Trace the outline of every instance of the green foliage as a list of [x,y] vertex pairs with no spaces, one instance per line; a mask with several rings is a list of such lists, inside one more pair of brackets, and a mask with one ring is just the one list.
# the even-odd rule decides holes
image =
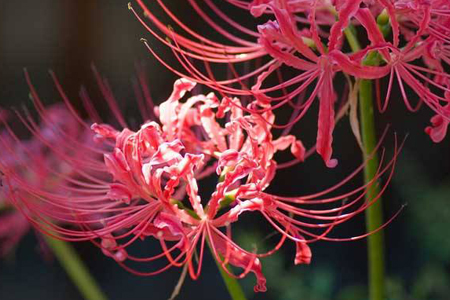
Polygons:
[[[312,267],[304,265],[295,266],[293,263],[294,257],[292,257],[292,262],[282,251],[263,259],[263,271],[267,279],[268,295],[270,299],[295,300],[301,299],[316,300],[326,300],[333,299],[333,291],[335,277],[330,269],[319,265]],[[247,249],[257,248],[259,252],[267,251],[269,248],[267,244],[267,239],[261,236],[258,232],[250,233],[246,232],[237,237],[239,244],[243,245]],[[245,280],[245,286],[248,291],[253,283],[251,278]]]
[[409,162],[398,167],[400,173],[395,182],[400,189],[400,192],[409,205],[406,211],[407,217],[408,234],[415,242],[414,247],[420,251],[425,260],[429,262],[434,260],[438,263],[450,263],[450,239],[446,238],[446,231],[450,226],[450,186],[448,180],[437,184],[432,182],[426,175],[427,173],[421,170],[420,166],[408,157],[402,160]]

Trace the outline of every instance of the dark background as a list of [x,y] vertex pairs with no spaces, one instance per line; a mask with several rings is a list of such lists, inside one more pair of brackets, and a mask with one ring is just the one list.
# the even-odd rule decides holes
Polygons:
[[[6,107],[25,105],[31,107],[22,68],[27,68],[42,98],[49,104],[60,101],[47,70],[51,69],[56,72],[72,102],[77,103],[80,84],[86,85],[98,103],[100,98],[90,67],[92,62],[109,81],[126,114],[130,117],[136,112],[131,84],[135,63],[142,63],[147,70],[151,92],[156,103],[163,101],[169,96],[175,76],[158,63],[139,40],[143,36],[169,61],[174,61],[171,52],[158,44],[137,21],[127,8],[127,1],[115,0],[63,1],[59,0],[23,1],[0,1],[0,107]],[[396,174],[383,199],[387,217],[393,215],[404,203],[409,205],[386,230],[386,254],[388,278],[389,299],[447,299],[450,294],[450,241],[447,234],[450,227],[450,194],[449,157],[450,143],[448,138],[439,144],[434,144],[424,132],[432,113],[425,107],[415,114],[407,111],[398,94],[393,93],[389,110],[384,115],[377,115],[377,124],[381,133],[387,124],[391,125],[390,136],[395,132],[401,138],[409,134],[398,163]],[[242,281],[250,299],[365,299],[367,278],[366,259],[366,240],[342,243],[320,242],[312,245],[313,259],[311,266],[293,266],[294,245],[288,242],[280,253],[263,261],[263,269],[268,281],[268,293],[254,295],[251,290],[254,280],[252,274]],[[30,299],[82,299],[56,261],[46,258],[37,246],[38,240],[34,234],[29,234],[11,255],[0,261],[0,300]],[[334,142],[335,155],[341,162],[335,170],[326,169],[317,155],[312,156],[306,163],[289,171],[281,172],[274,182],[271,190],[283,194],[305,194],[319,191],[336,183],[361,163],[360,152],[351,133],[346,117],[336,127]],[[177,282],[180,270],[174,269],[155,277],[142,278],[129,274],[89,243],[75,244],[75,246],[110,299],[167,299]],[[187,278],[179,299],[229,299],[214,263],[208,254],[201,278],[195,282]],[[260,241],[272,230],[257,222],[237,229],[235,234],[244,245]],[[210,29],[180,0],[173,9],[196,29],[214,36]],[[312,144],[316,133],[317,111],[313,108],[299,126],[308,147]],[[359,217],[334,232],[333,236],[346,237],[364,233],[364,219]],[[392,153],[392,138],[387,138],[385,144],[388,153]],[[251,18],[236,16],[251,25]],[[361,175],[354,184],[362,184]]]

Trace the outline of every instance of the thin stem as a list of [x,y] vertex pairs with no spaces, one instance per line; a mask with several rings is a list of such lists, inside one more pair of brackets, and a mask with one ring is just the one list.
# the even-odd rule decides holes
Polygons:
[[47,235],[43,235],[46,242],[72,281],[78,289],[85,300],[107,300],[107,298],[98,285],[72,246],[64,241],[58,240]]
[[[232,300],[246,300],[246,298],[241,286],[240,285],[236,278],[231,277],[228,275],[226,271],[224,271],[220,263],[215,259],[214,259],[219,270],[223,280],[225,284],[229,294]],[[214,256],[213,250],[212,250],[210,245],[208,242],[208,245],[213,256]]]
[[[365,183],[371,182],[376,175],[379,163],[378,156],[373,154],[376,147],[377,142],[374,113],[373,96],[373,85],[371,80],[360,80],[359,92],[361,133],[363,146],[363,152],[364,160],[368,161],[365,166],[364,173]],[[380,230],[368,236],[368,252],[369,300],[384,300],[385,290],[385,273],[384,250],[384,232]],[[383,225],[383,216],[382,201],[381,197],[376,202],[365,210],[366,222],[366,230],[370,232],[374,231]],[[345,30],[345,35],[353,52],[361,50],[354,28],[350,27]],[[380,193],[379,186],[376,182],[370,186],[366,195],[366,201],[370,201]],[[364,61],[364,65],[376,65],[379,63],[377,53],[373,52],[368,55]]]
[[216,259],[216,263],[225,284],[232,300],[246,300],[246,298],[241,286],[235,278],[231,277],[223,270],[221,266],[217,261]]
[[345,29],[344,32],[346,38],[353,52],[357,52],[357,51],[361,50],[361,48],[359,44],[354,26],[351,25]]

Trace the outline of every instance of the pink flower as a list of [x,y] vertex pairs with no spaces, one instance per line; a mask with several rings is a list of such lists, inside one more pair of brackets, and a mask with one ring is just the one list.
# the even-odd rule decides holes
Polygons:
[[[228,0],[231,4],[247,10],[256,17],[267,13],[272,19],[258,26],[256,30],[245,28],[224,13],[210,1],[204,1],[213,15],[209,15],[193,1],[189,1],[192,7],[207,24],[235,46],[210,40],[195,32],[177,18],[161,0],[157,1],[160,6],[187,35],[183,35],[162,24],[142,1],[137,0],[145,15],[161,33],[157,32],[133,11],[141,23],[159,40],[169,46],[185,71],[180,71],[169,65],[145,42],[150,52],[169,69],[179,75],[218,90],[225,95],[250,96],[256,99],[250,107],[240,107],[246,112],[258,114],[277,109],[286,103],[292,105],[296,97],[308,91],[305,102],[298,103],[292,113],[293,117],[284,125],[272,124],[272,128],[289,128],[303,117],[317,97],[320,103],[319,110],[316,149],[328,167],[335,167],[338,161],[332,157],[332,147],[335,118],[336,95],[333,81],[337,74],[351,75],[355,78],[378,80],[389,76],[384,104],[379,94],[379,110],[386,111],[395,79],[398,83],[403,100],[409,110],[416,112],[422,101],[444,120],[449,120],[450,116],[446,107],[448,100],[444,95],[449,90],[448,77],[441,64],[450,61],[446,46],[440,46],[438,50],[430,50],[442,45],[448,44],[449,5],[447,1],[392,1],[384,0],[362,1],[311,1],[267,0],[249,2]],[[358,31],[367,35],[370,43],[353,53],[344,52],[345,47],[344,30],[352,25]],[[235,78],[217,79],[208,64],[224,63],[229,66]],[[265,57],[264,63],[256,68],[243,74],[238,74],[234,65],[244,62],[249,63]],[[392,41],[387,41],[376,21],[375,15],[389,25],[393,33]],[[408,96],[407,86],[419,97],[419,105],[413,106]],[[369,66],[364,63],[368,55],[377,57],[379,66]],[[292,69],[296,72],[291,78],[283,78],[281,70]],[[199,60],[207,66],[205,73],[191,61]],[[213,20],[220,19],[231,29],[226,29]],[[168,42],[162,38],[167,35],[174,42]],[[331,26],[328,32],[323,29],[323,25]],[[401,42],[401,36],[405,36],[406,43]],[[426,67],[421,66],[420,60],[424,62]],[[243,34],[234,35],[236,31]],[[279,83],[273,84],[275,78]],[[429,78],[434,76],[438,81]]]
[[[160,240],[165,256],[171,265],[178,266],[187,264],[192,278],[198,278],[201,267],[201,260],[196,271],[192,259],[195,248],[199,247],[201,259],[206,239],[213,248],[217,259],[225,258],[224,266],[229,263],[244,269],[239,279],[251,271],[257,276],[258,284],[254,290],[265,290],[265,280],[261,271],[261,265],[256,255],[242,249],[218,229],[228,226],[229,220],[216,221],[218,212],[224,205],[222,203],[242,180],[256,193],[264,189],[273,177],[276,165],[272,158],[276,151],[290,147],[296,158],[302,160],[304,155],[304,146],[291,135],[276,140],[272,139],[269,125],[260,118],[249,115],[245,117],[242,111],[233,106],[218,107],[219,100],[212,94],[204,95],[195,95],[182,104],[179,99],[196,84],[183,78],[175,82],[173,94],[156,109],[162,126],[154,122],[145,123],[137,133],[126,129],[121,132],[115,131],[108,126],[95,124],[91,127],[99,135],[114,141],[115,146],[111,153],[105,154],[105,164],[114,179],[107,196],[112,200],[120,201],[131,207],[144,200],[147,213],[138,218],[142,208],[133,215],[109,221],[103,229],[94,232],[100,236],[107,230],[107,243],[110,256],[116,257],[116,253],[121,253],[120,258],[127,258],[124,250],[125,246],[114,243],[115,222],[127,227],[134,227],[134,234],[142,238],[152,236]],[[223,180],[218,184],[207,205],[204,206],[198,193],[198,179],[212,173],[216,169],[218,175],[223,174]],[[221,127],[217,121],[214,106],[222,116],[229,115],[230,120],[225,127]],[[176,247],[171,250],[165,245],[169,241],[176,241]],[[133,272],[143,275],[155,274],[166,268],[151,272]],[[214,168],[207,168],[207,162],[215,159]],[[229,99],[221,103],[240,102],[236,99]],[[176,250],[181,252],[174,258],[171,253]],[[146,226],[142,225],[142,218],[146,218]],[[109,246],[122,250],[117,252]],[[188,199],[184,202],[185,194]]]
[[[28,118],[22,118],[30,131],[56,161],[43,161],[41,170],[52,174],[43,181],[53,179],[58,185],[36,185],[25,177],[29,171],[10,167],[0,159],[0,169],[5,175],[6,187],[4,191],[13,204],[40,230],[69,241],[90,240],[100,247],[104,254],[112,258],[129,271],[139,275],[156,275],[172,267],[186,266],[192,279],[197,279],[201,272],[205,243],[209,244],[216,259],[229,275],[241,278],[252,272],[258,280],[254,291],[266,291],[266,283],[260,259],[278,250],[288,238],[296,244],[295,264],[309,263],[312,256],[308,244],[318,240],[341,240],[327,236],[333,228],[362,212],[379,198],[375,196],[369,203],[362,200],[368,189],[380,176],[387,174],[389,183],[398,150],[392,160],[381,166],[374,181],[340,196],[329,197],[325,196],[341,187],[362,170],[363,165],[336,186],[316,194],[299,197],[283,197],[265,192],[280,166],[274,159],[276,152],[289,149],[293,156],[293,162],[304,161],[305,150],[301,142],[292,135],[274,137],[272,131],[275,117],[270,108],[259,114],[246,113],[239,98],[224,97],[220,99],[214,94],[196,94],[182,100],[197,84],[185,77],[176,81],[172,93],[166,101],[153,110],[159,120],[145,120],[138,130],[129,130],[118,106],[104,80],[96,73],[101,88],[118,123],[126,125],[121,131],[101,122],[90,125],[92,142],[81,142],[65,135],[66,129],[54,123],[48,136],[55,138],[51,144]],[[232,227],[242,214],[259,213],[281,234],[280,242],[268,253],[256,253],[245,250],[232,240]],[[147,257],[137,257],[131,254],[130,245],[149,241],[156,240],[161,245],[161,253]],[[214,192],[208,197],[200,196],[198,187],[204,177],[215,175],[218,179]],[[77,124],[83,128],[88,127],[87,123],[77,116],[55,77],[55,83]],[[140,269],[156,260],[165,260],[165,266],[148,270]],[[40,101],[36,100],[36,106],[44,120],[50,120]],[[242,274],[234,275],[226,268],[229,264],[242,269]],[[84,102],[91,116],[99,116],[91,104]],[[58,166],[67,166],[69,172],[59,171]],[[309,208],[310,204],[319,205],[324,204],[324,208]],[[39,99],[31,84],[34,99]],[[37,172],[30,165],[30,172]]]
[[[425,131],[435,143],[441,142],[445,137],[447,133],[448,126],[450,122],[450,121],[441,115],[438,114],[434,116],[431,119],[432,126],[428,126],[425,130]],[[450,104],[446,104],[448,105],[445,107],[450,115]]]

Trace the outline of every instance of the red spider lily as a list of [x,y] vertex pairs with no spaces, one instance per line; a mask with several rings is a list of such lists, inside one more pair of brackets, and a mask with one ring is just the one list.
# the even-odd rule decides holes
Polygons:
[[[409,110],[416,111],[424,101],[444,121],[439,123],[446,124],[450,117],[447,108],[448,100],[444,95],[448,90],[448,76],[441,62],[449,62],[446,48],[450,7],[447,1],[389,1],[385,0],[371,1],[304,1],[270,0],[248,2],[235,0],[226,1],[238,7],[246,9],[255,16],[268,15],[273,19],[251,30],[239,24],[226,14],[210,0],[204,2],[210,14],[194,0],[189,0],[190,5],[207,24],[235,46],[213,41],[195,32],[173,14],[162,0],[156,1],[164,11],[187,35],[175,32],[160,21],[141,0],[137,0],[145,15],[162,34],[153,29],[131,8],[138,19],[155,37],[171,49],[185,71],[181,72],[168,64],[155,52],[146,40],[145,43],[151,53],[168,68],[179,75],[219,90],[226,95],[249,95],[256,99],[251,106],[240,108],[249,113],[263,113],[268,110],[274,110],[285,104],[295,107],[291,120],[285,125],[271,124],[272,128],[289,128],[303,117],[318,97],[320,101],[316,150],[323,158],[328,167],[335,167],[338,161],[332,158],[332,145],[335,120],[335,100],[334,77],[338,74],[350,75],[356,78],[378,80],[390,76],[384,103],[379,95],[379,110],[385,111],[390,99],[394,79],[396,79],[404,102]],[[350,26],[363,29],[370,43],[355,53],[345,53],[344,30]],[[230,79],[216,79],[209,66],[212,62],[228,64],[235,78]],[[256,61],[262,57],[268,59],[264,64],[242,75],[238,74],[234,65],[243,62]],[[375,19],[376,14],[386,17],[393,33],[393,42],[387,41]],[[407,85],[421,99],[417,107],[411,105],[406,89]],[[297,75],[285,80],[279,71],[282,67],[296,70]],[[368,66],[363,63],[368,56],[377,56],[380,66]],[[303,103],[293,104],[294,97],[311,90]],[[442,44],[443,51],[430,56],[430,49]],[[200,70],[191,60],[199,60],[205,65],[206,73]],[[227,30],[216,22],[217,17],[233,29]],[[272,77],[277,78],[279,82],[271,85]],[[429,77],[445,79],[438,82]],[[173,43],[164,39],[165,34]],[[240,36],[249,36],[245,40]],[[247,87],[253,81],[253,86]]]
[[[385,39],[377,26],[373,16],[366,10],[361,9],[359,21],[367,30],[369,39],[373,47],[382,47],[379,52],[386,66],[377,68],[390,68],[389,82],[384,104],[378,99],[379,108],[382,112],[386,110],[391,94],[394,78],[397,79],[404,102],[409,110],[416,111],[423,101],[438,115],[432,119],[433,126],[439,126],[435,129],[429,128],[425,129],[435,143],[445,138],[446,126],[450,115],[448,109],[449,76],[446,71],[443,62],[448,63],[448,54],[446,50],[446,40],[445,36],[448,31],[446,26],[450,23],[449,5],[448,1],[399,1],[394,4],[385,3],[388,12],[391,16],[391,20],[398,18],[400,22],[392,22],[393,43],[386,43]],[[406,92],[405,84],[409,86],[420,99],[419,103],[416,107],[412,106]],[[401,33],[407,42],[403,47],[399,47]],[[352,70],[345,70],[353,75]],[[425,67],[419,65],[421,60]]]
[[[42,143],[59,164],[43,162],[41,170],[52,174],[58,181],[58,187],[50,185],[36,186],[25,177],[21,171],[0,161],[0,170],[4,173],[5,192],[9,199],[40,230],[55,237],[70,241],[91,240],[127,270],[139,275],[155,275],[173,267],[186,266],[193,280],[200,276],[205,245],[209,244],[215,257],[230,276],[241,278],[252,272],[258,277],[255,291],[266,291],[265,280],[259,258],[272,254],[289,239],[296,243],[297,251],[294,263],[309,263],[312,254],[307,244],[319,240],[340,240],[327,236],[333,228],[361,213],[378,199],[379,194],[366,203],[363,199],[371,185],[386,173],[388,182],[381,188],[381,194],[390,180],[398,152],[397,148],[392,160],[383,165],[383,159],[376,177],[369,183],[339,196],[326,196],[347,183],[361,171],[364,164],[336,186],[316,194],[292,198],[273,195],[265,191],[276,174],[277,165],[273,155],[289,147],[296,161],[303,161],[306,152],[301,142],[291,135],[275,138],[271,131],[275,116],[270,109],[260,114],[249,114],[242,110],[240,100],[236,98],[219,99],[212,93],[205,95],[194,95],[183,101],[183,97],[194,88],[195,82],[182,78],[175,82],[170,98],[154,109],[159,122],[148,120],[136,131],[128,129],[111,91],[102,78],[96,73],[99,83],[118,122],[126,125],[121,131],[101,122],[91,125],[94,143],[82,143],[66,136],[63,128],[56,126],[50,131],[57,137],[66,137],[50,145],[31,118],[17,114],[36,139]],[[250,252],[237,245],[232,238],[232,227],[243,213],[260,213],[282,236],[275,248],[265,253]],[[130,245],[153,238],[161,244],[161,253],[147,257],[138,257],[131,255]],[[206,200],[200,197],[198,189],[201,179],[215,173],[219,177],[213,193]],[[85,128],[90,126],[78,116],[65,95],[58,81],[54,78],[58,89],[74,119]],[[165,260],[165,265],[149,271],[136,270],[132,263],[151,263],[157,260]],[[33,86],[29,84],[37,108],[44,121],[49,120]],[[83,92],[86,107],[93,117],[98,115]],[[227,268],[228,264],[243,269],[241,274],[235,275]],[[75,147],[80,149],[82,156],[69,154]],[[57,166],[68,166],[70,173],[61,172]],[[353,240],[365,235],[342,240]],[[25,164],[23,157],[18,163]]]

